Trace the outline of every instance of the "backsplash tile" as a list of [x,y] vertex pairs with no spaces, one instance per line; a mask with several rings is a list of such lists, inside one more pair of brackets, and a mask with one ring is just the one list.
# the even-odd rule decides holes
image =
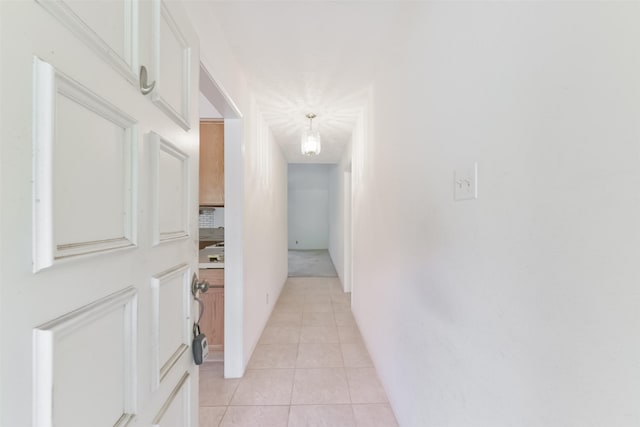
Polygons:
[[201,212],[199,216],[199,228],[213,228],[224,227],[224,208],[201,208]]

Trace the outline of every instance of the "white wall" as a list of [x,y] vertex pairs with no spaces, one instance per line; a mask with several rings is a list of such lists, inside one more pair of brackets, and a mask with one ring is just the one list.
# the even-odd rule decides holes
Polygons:
[[[640,425],[640,291],[640,221],[640,2],[431,2],[406,4],[405,31],[386,60],[389,65],[376,81],[366,138],[354,142],[354,313],[401,426],[548,427],[592,426],[627,427]],[[476,201],[453,202],[453,168],[478,161],[479,197]],[[374,262],[383,248],[385,262]]]
[[301,250],[312,249],[327,249],[329,241],[329,172],[332,165],[324,164],[290,164],[288,171],[288,248]]
[[[243,72],[234,57],[214,14],[205,2],[184,1],[185,7],[200,38],[201,46],[201,61],[226,95],[233,101],[240,113],[242,119],[225,121],[225,270],[232,270],[234,281],[225,284],[225,319],[230,321],[225,324],[225,377],[238,377],[242,375],[287,276],[287,233],[286,208],[287,204],[286,163],[279,147],[275,142],[254,101]],[[228,138],[239,139],[242,143],[234,145],[227,144]],[[226,117],[227,111],[220,111]]]
[[341,282],[345,291],[350,291],[350,285],[345,276],[345,256],[349,256],[345,252],[345,243],[346,233],[350,231],[346,223],[345,210],[347,206],[345,191],[345,185],[351,185],[345,181],[345,171],[350,170],[351,156],[351,142],[346,147],[340,163],[332,166],[329,172],[329,238],[328,247],[331,258]]
[[252,114],[257,114],[256,121],[255,138],[251,138],[251,143],[246,145],[245,153],[251,173],[245,176],[245,299],[244,303],[245,323],[245,347],[248,351],[245,355],[245,366],[253,352],[287,277],[288,271],[287,246],[287,164],[279,145],[275,141],[264,119],[252,103]]

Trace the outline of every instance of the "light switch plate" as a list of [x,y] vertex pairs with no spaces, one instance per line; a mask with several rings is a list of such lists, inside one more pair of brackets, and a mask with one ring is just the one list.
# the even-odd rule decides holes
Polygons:
[[454,173],[454,200],[459,201],[477,199],[477,163],[474,162],[472,165],[456,169]]

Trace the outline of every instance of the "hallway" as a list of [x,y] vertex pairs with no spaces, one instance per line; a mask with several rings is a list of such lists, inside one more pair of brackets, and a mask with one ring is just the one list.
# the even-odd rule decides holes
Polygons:
[[288,279],[251,359],[243,379],[223,379],[223,362],[206,362],[200,369],[200,427],[232,426],[241,427],[291,427],[314,426],[349,427],[395,427],[396,422],[350,309],[350,294],[343,293],[338,278],[310,278],[297,277]]

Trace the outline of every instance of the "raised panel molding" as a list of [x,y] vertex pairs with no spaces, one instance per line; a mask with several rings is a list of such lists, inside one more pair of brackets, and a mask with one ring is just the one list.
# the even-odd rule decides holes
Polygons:
[[[151,159],[151,171],[152,219],[152,233],[154,245],[178,239],[189,237],[189,167],[188,156],[169,141],[154,132],[149,132],[149,136]],[[163,192],[169,192],[172,188],[162,187],[161,182],[163,172],[161,162],[161,155],[166,155],[177,162],[181,170],[178,184],[181,192],[177,197],[176,204],[163,209],[162,202]],[[176,222],[171,220],[171,215],[178,216],[176,225],[167,228],[166,222]]]
[[[137,221],[136,208],[137,186],[137,128],[135,119],[40,59],[34,57],[34,131],[33,135],[34,155],[33,186],[33,272],[52,266],[57,261],[74,257],[137,246]],[[96,239],[86,236],[87,240],[61,241],[55,232],[56,223],[55,186],[54,174],[57,139],[57,120],[61,120],[57,111],[62,100],[102,119],[107,123],[121,129],[123,142],[121,164],[124,176],[119,176],[124,185],[119,189],[122,196],[118,196],[124,211],[111,218],[113,226],[119,229],[109,236]],[[68,126],[78,126],[73,123],[64,123]],[[64,159],[72,162],[78,159]],[[63,217],[68,211],[59,215]],[[69,192],[74,189],[64,189]]]
[[[151,93],[151,99],[159,108],[186,131],[190,129],[190,115],[191,49],[173,17],[162,0],[154,0],[153,13],[153,43],[152,48],[153,72],[156,84],[155,88]],[[180,55],[172,59],[181,66],[181,77],[179,82],[169,82],[163,73],[161,57],[167,54],[166,49],[163,49],[162,21],[166,22],[172,36],[182,49]],[[169,102],[164,93],[165,89],[170,83],[179,84],[181,91],[181,99],[177,104]]]
[[123,37],[124,41],[123,54],[121,54],[96,33],[64,0],[34,0],[56,18],[103,59],[108,64],[133,84],[137,86],[138,82],[138,5],[138,0],[130,0],[122,2],[123,10]]
[[[182,409],[181,426],[191,426],[191,413],[190,409],[191,405],[191,399],[190,374],[185,372],[164,403],[154,419],[152,423],[152,427],[165,427],[162,420],[173,404],[182,404]],[[173,427],[178,424],[173,424],[165,426],[168,427]]]
[[[56,357],[56,347],[69,336],[92,327],[95,321],[121,310],[124,327],[121,336],[124,351],[122,376],[124,383],[119,400],[123,410],[119,418],[113,420],[115,427],[124,427],[134,418],[137,410],[137,364],[136,360],[137,336],[137,292],[135,288],[128,287],[37,327],[33,330],[34,414],[34,427],[54,427],[54,393],[58,382],[62,380],[54,375],[58,361]],[[92,355],[91,347],[85,347],[88,358]],[[104,367],[97,365],[96,370]],[[102,399],[106,396],[95,396]]]
[[[151,322],[152,332],[151,337],[152,355],[151,371],[152,390],[158,389],[162,381],[190,347],[191,305],[190,280],[190,270],[188,264],[181,264],[166,271],[160,273],[151,279],[152,300],[152,317]],[[180,309],[179,319],[175,319],[182,322],[181,329],[182,332],[180,341],[175,343],[175,351],[165,360],[161,360],[160,348],[162,331],[160,310],[161,302],[161,288],[168,285],[169,280],[175,278],[179,278],[180,293],[182,297],[182,301],[174,301],[176,307]],[[164,317],[170,314],[163,313]]]

